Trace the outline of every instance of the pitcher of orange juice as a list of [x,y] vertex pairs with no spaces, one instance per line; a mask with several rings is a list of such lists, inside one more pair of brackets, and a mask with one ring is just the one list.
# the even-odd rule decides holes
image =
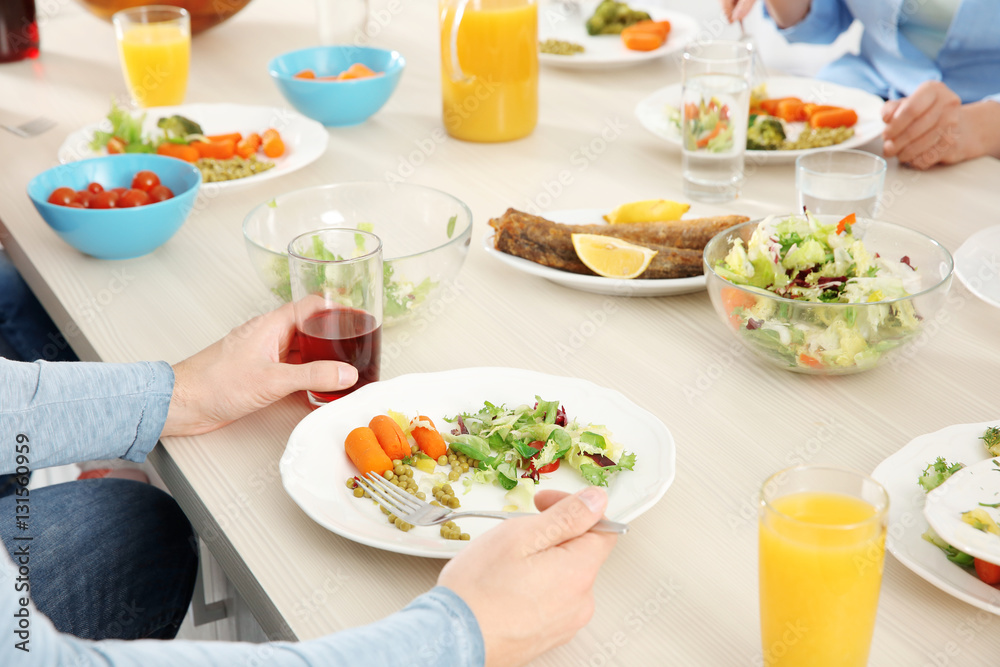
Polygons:
[[449,134],[458,139],[480,142],[500,142],[521,138],[531,133],[537,123],[538,93],[537,5],[535,0],[440,0],[441,64],[444,124]]

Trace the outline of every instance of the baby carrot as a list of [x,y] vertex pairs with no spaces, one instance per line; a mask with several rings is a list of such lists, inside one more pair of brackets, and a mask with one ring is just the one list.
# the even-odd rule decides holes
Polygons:
[[223,160],[231,158],[236,154],[236,143],[230,138],[219,141],[201,142],[197,141],[190,144],[198,153],[201,158],[206,158]]
[[197,161],[200,157],[198,151],[190,146],[185,144],[177,144],[169,142],[162,142],[157,148],[157,153],[161,155],[169,156],[193,163]]
[[430,427],[422,426],[417,426],[413,428],[412,435],[418,446],[426,455],[435,460],[442,456],[447,455],[447,446],[431,420],[428,417],[420,415],[416,421],[424,422],[430,424]]
[[648,31],[638,28],[637,24],[622,30],[621,35],[624,46],[629,50],[640,51],[652,51],[661,47],[665,40],[658,32]]
[[805,105],[800,101],[795,99],[787,99],[782,101],[778,104],[775,116],[787,122],[798,122],[808,120],[804,109]]
[[781,102],[788,100],[795,100],[801,102],[798,98],[791,97],[789,98],[774,98],[762,100],[760,103],[760,108],[768,115],[777,116],[778,106]]
[[351,431],[345,439],[345,449],[348,456],[363,476],[371,471],[381,475],[387,470],[392,469],[392,462],[381,448],[373,430],[367,427],[358,427]]
[[277,130],[272,128],[265,131],[262,136],[262,145],[264,154],[270,158],[280,157],[285,152],[285,146]]
[[400,460],[410,455],[410,447],[406,437],[399,425],[390,417],[386,415],[378,415],[370,420],[369,427],[374,433],[381,448],[391,460]]
[[228,140],[233,140],[234,144],[238,144],[243,138],[240,132],[236,132],[232,133],[215,135],[210,135],[206,136],[206,140],[213,142]]
[[810,126],[814,128],[825,127],[833,128],[840,127],[850,127],[857,123],[858,117],[856,112],[850,109],[836,109],[819,112],[814,112],[810,119]]
[[236,145],[236,154],[243,158],[247,159],[256,153],[262,142],[260,135],[256,133],[252,133],[248,135]]

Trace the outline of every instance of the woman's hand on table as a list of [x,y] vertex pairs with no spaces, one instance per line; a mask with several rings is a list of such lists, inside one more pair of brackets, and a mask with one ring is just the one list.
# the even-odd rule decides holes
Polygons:
[[923,170],[938,164],[952,164],[989,154],[997,155],[1000,150],[1000,132],[996,129],[1000,122],[1000,104],[990,101],[962,104],[961,98],[940,81],[927,81],[922,84],[908,97],[889,101],[883,106],[882,117],[887,126],[883,132],[885,157],[897,157],[901,163]]
[[484,639],[487,667],[505,667],[525,664],[547,650],[568,642],[592,617],[594,606],[592,589],[599,569],[618,540],[614,534],[587,532],[602,517],[607,504],[607,496],[603,489],[592,487],[572,496],[558,491],[539,491],[534,502],[542,513],[537,516],[508,520],[479,537],[443,568],[437,583],[457,593],[468,605],[476,617]]
[[193,435],[212,431],[299,390],[332,391],[351,387],[357,380],[357,370],[348,364],[332,361],[319,361],[303,364],[299,363],[293,305],[289,303],[278,309],[257,317],[234,329],[221,340],[173,367],[175,378],[174,388],[162,436]]

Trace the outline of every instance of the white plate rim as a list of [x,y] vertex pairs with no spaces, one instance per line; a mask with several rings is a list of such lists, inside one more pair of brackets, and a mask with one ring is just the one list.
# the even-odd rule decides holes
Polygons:
[[[198,121],[198,116],[207,112],[238,118],[240,114],[267,115],[298,126],[303,137],[292,154],[275,160],[275,167],[247,178],[203,184],[202,188],[214,188],[220,190],[232,190],[283,176],[298,170],[316,161],[325,153],[329,140],[329,133],[323,125],[289,108],[231,103],[190,103],[179,105],[147,108],[139,111],[149,114],[147,121],[162,114],[181,114]],[[89,143],[94,131],[104,123],[104,119],[98,122],[88,124],[69,133],[58,149],[57,158],[61,164],[103,155],[92,151],[87,154],[80,154],[75,147]]]
[[[966,263],[972,262],[972,257],[980,248],[989,246],[987,239],[992,240],[996,237],[994,246],[1000,250],[1000,225],[994,225],[978,231],[967,239],[954,254],[955,273],[964,286],[978,298],[995,307],[1000,308],[1000,300],[988,294],[982,287],[982,278],[972,275],[966,275]],[[992,280],[1000,286],[1000,277],[995,271],[991,276]],[[971,266],[968,270],[971,274]]]
[[[939,549],[923,540],[920,536],[927,526],[923,516],[924,494],[917,483],[918,474],[938,456],[944,456],[950,461],[959,460],[962,455],[948,449],[948,443],[958,440],[967,444],[971,435],[980,434],[989,426],[1000,424],[999,419],[985,422],[953,425],[918,436],[877,465],[871,476],[885,487],[890,496],[890,513],[886,547],[895,558],[908,569],[939,589],[967,603],[994,614],[1000,615],[1000,590],[986,584],[960,567],[948,561]],[[909,553],[909,546],[916,546],[920,552],[914,556]],[[988,458],[985,449],[978,445],[981,451],[980,459]],[[969,465],[973,461],[961,461]]]
[[[482,241],[487,254],[521,272],[540,277],[565,287],[591,293],[614,296],[643,297],[676,296],[698,292],[704,290],[707,284],[705,275],[672,279],[629,280],[608,278],[574,273],[551,268],[496,250],[493,239],[496,231],[490,229]],[[608,213],[611,209],[589,208],[547,211],[542,214],[548,220],[570,224],[586,224],[565,219],[578,216],[596,218]]]
[[[747,159],[783,162],[792,161],[800,156],[825,151],[857,148],[866,144],[881,135],[884,125],[879,114],[865,118],[859,109],[859,126],[870,126],[864,133],[856,131],[854,136],[842,143],[826,147],[780,151],[746,150]],[[681,83],[677,83],[656,90],[638,103],[634,110],[634,114],[646,130],[670,144],[680,149],[680,136],[675,132],[663,132],[657,125],[656,119],[662,114],[662,106],[666,104],[668,99],[680,98]],[[865,91],[813,78],[788,76],[774,76],[768,78],[765,83],[780,89],[788,88],[829,87],[831,95],[844,93],[866,99],[873,107],[885,103],[878,97]]]
[[[652,5],[630,3],[630,7],[647,11],[656,21],[667,20],[671,22],[671,31],[665,44],[653,51],[632,51],[624,50],[619,56],[593,56],[586,52],[572,56],[561,56],[553,54],[539,53],[539,62],[543,64],[566,69],[611,69],[629,67],[677,53],[695,39],[699,30],[699,23],[686,13],[665,9]],[[551,33],[543,29],[544,23],[542,13],[547,10],[540,6],[538,42],[551,37],[559,38],[557,33]],[[583,24],[596,7],[595,2],[587,5],[590,11],[583,10],[579,16],[569,18],[568,20],[578,20]],[[585,42],[582,44],[586,49],[588,40],[597,39],[621,39],[619,35],[593,36],[586,35],[584,27]]]
[[[355,404],[385,392],[384,388],[389,384],[393,388],[415,384],[421,387],[431,387],[435,381],[456,383],[470,380],[484,383],[483,392],[489,391],[485,384],[494,385],[498,378],[508,377],[527,387],[538,381],[553,382],[567,387],[576,386],[578,392],[596,393],[602,396],[607,403],[620,409],[624,406],[630,419],[642,419],[659,433],[661,439],[649,445],[649,452],[657,451],[658,472],[665,472],[650,493],[624,513],[609,512],[609,518],[617,521],[630,522],[654,506],[663,496],[674,481],[676,474],[676,444],[668,427],[653,413],[637,405],[618,390],[601,386],[584,379],[554,375],[514,367],[473,367],[426,373],[404,374],[391,379],[370,384],[332,403],[315,410],[301,420],[290,435],[279,463],[279,471],[284,489],[291,499],[315,522],[340,536],[371,547],[402,554],[430,558],[451,558],[462,550],[468,543],[441,539],[434,548],[425,549],[402,543],[395,544],[351,531],[340,524],[332,524],[322,517],[309,494],[295,485],[293,468],[298,447],[297,440],[316,422],[325,418],[336,410],[348,410]],[[644,455],[642,447],[635,447],[630,444],[628,449],[637,453],[640,458]],[[340,477],[333,472],[332,483],[336,484]],[[613,501],[614,487],[613,483],[608,493]],[[482,399],[490,400],[485,394]]]

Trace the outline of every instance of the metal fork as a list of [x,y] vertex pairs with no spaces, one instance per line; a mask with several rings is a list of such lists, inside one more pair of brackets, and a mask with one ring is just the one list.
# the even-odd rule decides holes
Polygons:
[[[527,512],[476,511],[454,511],[450,509],[433,505],[399,489],[374,473],[370,472],[363,478],[355,477],[356,481],[384,508],[406,523],[421,526],[435,525],[462,517],[480,517],[502,519],[514,518],[535,515]],[[598,532],[625,534],[629,528],[627,524],[600,519],[591,530]]]
[[3,124],[0,126],[16,135],[25,138],[30,138],[41,134],[54,127],[57,123],[45,117],[39,117],[16,126]]

